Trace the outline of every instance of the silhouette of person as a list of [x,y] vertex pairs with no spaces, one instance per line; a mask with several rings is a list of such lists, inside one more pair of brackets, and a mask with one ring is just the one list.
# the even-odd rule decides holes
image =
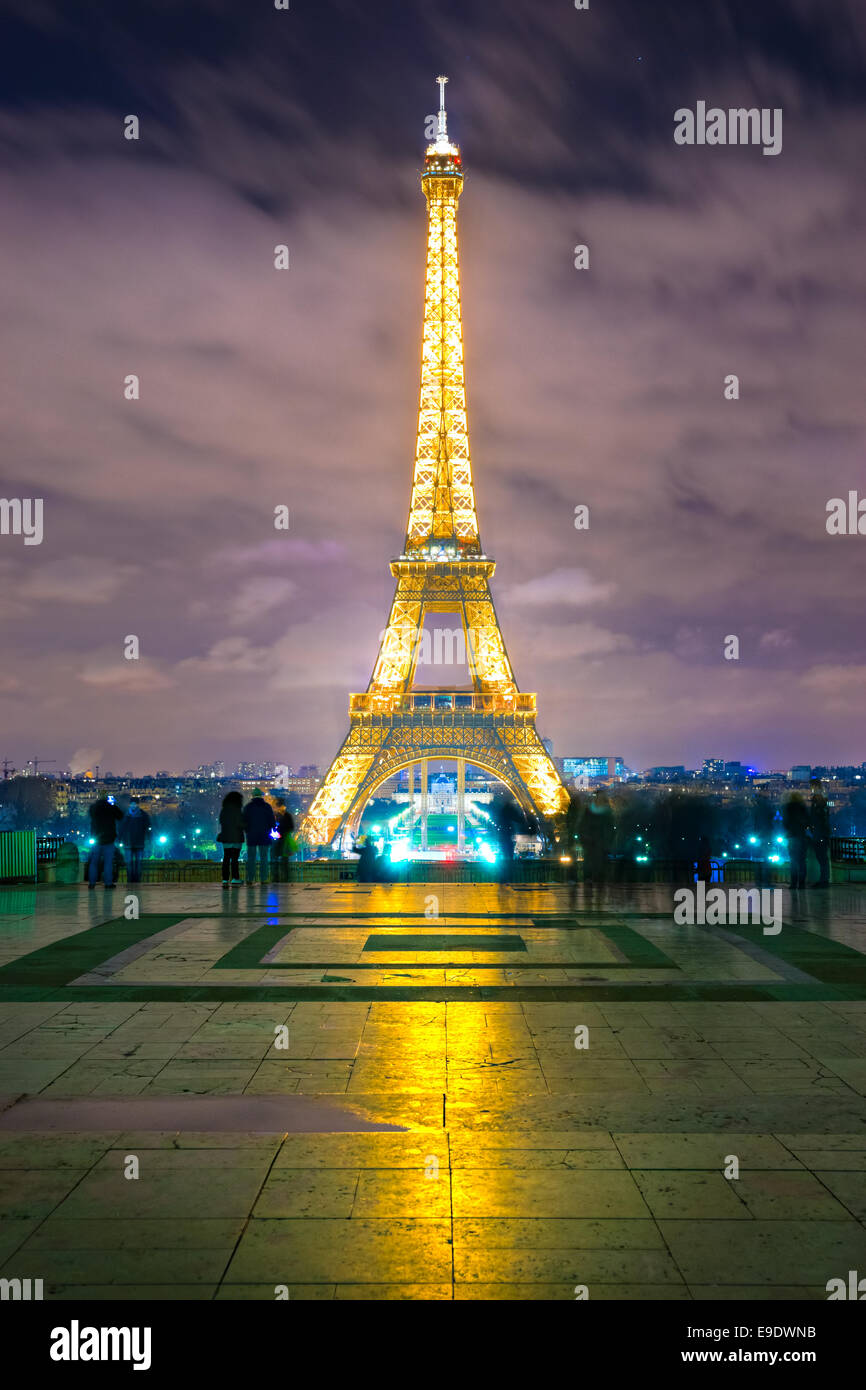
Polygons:
[[115,845],[118,824],[123,818],[123,813],[114,803],[114,798],[104,793],[89,807],[91,832],[96,841],[90,857],[88,876],[90,889],[94,889],[102,868],[105,889],[109,889],[115,887],[114,868]]
[[577,844],[581,820],[583,815],[583,801],[576,793],[570,793],[569,802],[562,822],[561,845],[564,857],[569,861],[565,866],[565,880],[568,886],[568,899],[570,911],[576,911],[577,903],[578,871],[578,848]]
[[584,882],[603,886],[608,877],[609,865],[609,854],[613,846],[614,834],[613,810],[607,793],[602,787],[595,791],[584,812],[580,827],[580,839],[583,847],[584,869]]
[[355,844],[354,851],[358,856],[358,861],[356,873],[356,881],[366,883],[375,883],[378,878],[378,857],[375,847],[371,842],[369,836],[364,835]]
[[270,846],[272,838],[271,831],[275,829],[276,821],[273,810],[264,798],[263,792],[257,787],[242,812],[247,849],[246,873],[248,886],[256,882],[256,870],[258,865],[261,883],[267,883],[269,874]]
[[127,812],[120,825],[120,832],[123,843],[129,851],[128,883],[140,883],[142,860],[147,836],[151,830],[151,821],[149,816],[140,806],[137,798],[131,798]]
[[271,874],[272,882],[286,882],[288,878],[288,870],[290,850],[289,837],[294,833],[294,820],[284,801],[278,799],[275,803],[276,828],[278,832],[278,838],[273,840],[271,846]]
[[713,869],[711,857],[710,841],[706,835],[702,835],[699,840],[697,859],[697,880],[709,884],[712,880]]
[[813,848],[818,864],[819,878],[814,887],[828,887],[830,882],[830,845],[831,825],[829,808],[820,779],[814,778],[811,782],[812,792],[809,811],[809,823]]
[[806,868],[807,840],[809,828],[809,811],[802,796],[794,791],[787,798],[784,804],[782,817],[784,830],[787,838],[791,871],[791,889],[806,888]]
[[216,840],[223,846],[222,877],[223,887],[227,889],[230,881],[235,885],[240,883],[239,857],[244,843],[244,826],[242,797],[239,791],[234,790],[227,793],[223,800],[219,816],[219,832]]
[[764,883],[769,882],[768,849],[772,836],[772,829],[775,817],[775,807],[763,789],[758,789],[752,804],[752,823],[754,836],[757,840],[757,882]]
[[497,801],[493,809],[499,864],[499,882],[506,882],[512,877],[514,856],[514,838],[519,828],[520,816],[514,803],[502,798]]

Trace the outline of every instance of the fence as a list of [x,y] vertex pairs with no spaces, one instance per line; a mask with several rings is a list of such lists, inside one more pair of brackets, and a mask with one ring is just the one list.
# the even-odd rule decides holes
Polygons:
[[[0,831],[0,881],[80,883],[82,877],[77,847],[55,835],[38,835],[32,831]],[[455,860],[447,861],[406,861],[385,867],[386,881],[405,883],[496,883],[501,865]],[[607,877],[610,883],[690,883],[696,878],[695,862],[657,859],[642,863],[621,854],[609,859]],[[150,860],[142,864],[143,883],[216,883],[222,878],[219,860]],[[508,882],[519,885],[565,884],[584,877],[581,861],[564,863],[558,858],[542,859],[517,859],[507,866]],[[788,864],[762,865],[756,860],[741,858],[713,861],[713,883],[746,884],[761,880],[765,885],[786,883],[788,876]],[[292,883],[337,883],[355,881],[357,859],[307,859],[289,864]],[[832,837],[833,880],[837,882],[866,882],[866,837]],[[127,876],[123,868],[119,876],[123,881]]]
[[0,881],[13,881],[23,879],[37,881],[37,837],[35,831],[0,831]]
[[831,837],[831,858],[833,862],[842,863],[854,863],[861,864],[866,863],[866,837]]

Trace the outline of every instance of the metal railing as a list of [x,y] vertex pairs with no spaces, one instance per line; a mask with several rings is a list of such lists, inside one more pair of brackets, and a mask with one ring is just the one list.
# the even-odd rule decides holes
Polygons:
[[56,863],[59,849],[65,842],[64,836],[49,834],[36,836],[36,858],[38,864]]
[[866,863],[866,837],[853,836],[845,837],[833,836],[830,841],[831,860],[840,863]]

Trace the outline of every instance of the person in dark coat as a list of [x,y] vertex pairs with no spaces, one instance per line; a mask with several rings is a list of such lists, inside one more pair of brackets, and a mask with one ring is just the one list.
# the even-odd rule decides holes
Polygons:
[[586,807],[580,828],[580,837],[583,849],[585,882],[604,884],[608,878],[609,855],[614,843],[614,825],[613,808],[604,789],[599,787]]
[[508,882],[514,871],[515,837],[520,828],[520,814],[514,802],[504,797],[498,797],[491,806],[491,816],[498,854],[498,881]]
[[818,863],[819,878],[814,887],[828,887],[830,882],[830,843],[831,829],[830,812],[820,779],[813,779],[811,783],[812,791],[809,812],[809,824],[814,852]]
[[276,819],[272,808],[265,800],[262,790],[257,788],[253,790],[251,799],[243,809],[243,822],[247,847],[246,873],[248,886],[256,882],[256,865],[258,861],[260,878],[263,885],[268,882],[271,843],[276,824]]
[[88,876],[90,890],[94,889],[102,868],[105,889],[109,889],[115,887],[114,870],[114,857],[118,823],[123,819],[123,814],[114,803],[114,799],[109,800],[107,794],[102,794],[89,808],[89,813],[92,836],[97,840],[90,857]]
[[787,838],[791,871],[791,888],[795,890],[806,887],[806,871],[807,839],[809,827],[809,811],[802,796],[795,791],[787,799],[783,807],[783,827]]
[[131,798],[127,812],[120,825],[120,833],[123,844],[129,852],[128,873],[128,883],[137,883],[141,881],[141,865],[147,837],[151,830],[151,821],[149,815],[141,808],[137,798]]
[[354,845],[354,851],[358,856],[358,861],[356,873],[357,882],[372,883],[378,881],[379,871],[378,857],[375,846],[371,842],[368,836],[364,836]]
[[239,856],[244,843],[245,830],[244,826],[242,797],[240,791],[231,791],[224,797],[219,816],[219,832],[216,840],[223,846],[222,877],[223,888],[228,889],[230,880],[235,885],[240,883]]
[[771,843],[773,826],[775,817],[775,807],[762,787],[757,793],[752,803],[752,822],[754,834],[758,842],[757,849],[757,880],[759,884],[769,883],[771,879],[769,864],[769,847]]
[[700,836],[697,854],[697,880],[708,884],[712,881],[713,867],[711,856],[710,842],[707,836]]

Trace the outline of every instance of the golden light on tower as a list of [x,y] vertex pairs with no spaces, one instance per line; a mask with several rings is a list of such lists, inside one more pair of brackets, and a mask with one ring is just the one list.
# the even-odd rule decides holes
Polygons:
[[[461,315],[457,213],[465,179],[459,147],[448,139],[444,92],[448,77],[439,76],[440,100],[435,141],[427,146],[421,180],[427,203],[427,249],[419,406],[412,493],[403,554],[389,566],[397,583],[391,611],[367,692],[350,696],[350,730],[305,818],[300,834],[309,845],[328,845],[339,832],[356,827],[364,805],[379,784],[400,769],[434,757],[457,759],[459,771],[470,761],[498,775],[525,808],[546,820],[565,808],[568,798],[556,769],[535,728],[535,695],[518,692],[501,633],[489,585],[496,564],[482,552],[472,478],[466,403]],[[464,635],[473,692],[413,692],[415,665],[426,612],[458,614]]]

